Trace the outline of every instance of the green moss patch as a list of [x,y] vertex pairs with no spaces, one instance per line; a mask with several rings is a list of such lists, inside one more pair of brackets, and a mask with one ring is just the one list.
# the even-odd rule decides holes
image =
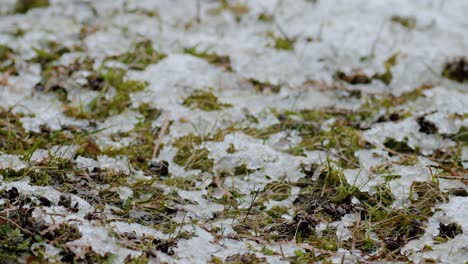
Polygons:
[[199,90],[195,90],[191,95],[184,99],[183,104],[183,105],[188,107],[200,109],[204,111],[209,111],[220,110],[224,108],[232,107],[232,105],[230,104],[223,103],[219,102],[218,98],[211,92]]

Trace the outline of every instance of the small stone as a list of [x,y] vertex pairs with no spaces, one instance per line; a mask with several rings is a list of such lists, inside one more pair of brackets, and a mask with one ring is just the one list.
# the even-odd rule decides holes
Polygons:
[[159,161],[153,161],[149,163],[149,170],[155,174],[155,175],[166,176],[169,174],[169,164],[167,161],[163,160]]
[[468,195],[468,193],[466,189],[462,188],[452,188],[448,190],[449,194],[456,196],[465,197],[467,197]]

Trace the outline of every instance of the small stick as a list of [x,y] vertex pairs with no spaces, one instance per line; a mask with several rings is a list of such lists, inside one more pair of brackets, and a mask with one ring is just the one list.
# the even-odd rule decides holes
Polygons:
[[222,186],[223,180],[220,176],[216,176],[214,179],[214,182],[219,189],[224,193],[222,194],[228,197],[228,198],[232,198],[234,196],[231,193]]
[[154,143],[153,153],[152,155],[152,159],[153,161],[156,157],[157,153],[159,149],[162,136],[164,136],[169,125],[169,117],[168,113],[165,113],[164,117],[164,121],[162,126],[160,130]]
[[258,189],[257,189],[251,204],[246,215],[244,219],[244,221],[248,219],[247,218],[250,213],[252,208],[259,193],[260,189],[259,187]]

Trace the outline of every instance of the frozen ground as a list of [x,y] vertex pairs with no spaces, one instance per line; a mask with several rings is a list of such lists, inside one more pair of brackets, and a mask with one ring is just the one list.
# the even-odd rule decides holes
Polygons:
[[456,0],[395,1],[303,0],[200,1],[148,0],[1,0],[0,7],[0,263],[31,262],[189,263],[299,263],[408,262],[465,263],[468,258],[468,196],[467,192],[468,64],[468,37],[467,2]]

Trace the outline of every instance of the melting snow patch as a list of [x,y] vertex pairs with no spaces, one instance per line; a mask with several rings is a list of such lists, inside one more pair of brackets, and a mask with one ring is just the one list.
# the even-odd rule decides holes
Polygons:
[[[442,211],[436,212],[428,221],[428,226],[426,227],[425,234],[419,239],[411,241],[402,248],[402,253],[408,256],[410,260],[418,263],[428,259],[434,260],[440,263],[464,263],[468,254],[468,223],[466,220],[468,217],[468,197],[450,197],[450,201],[437,207]],[[439,244],[433,239],[439,234],[440,223],[447,225],[452,222],[455,222],[461,226],[463,233],[459,234],[445,243]],[[431,248],[431,250],[424,250],[427,248]]]
[[16,171],[20,170],[26,167],[28,165],[17,156],[16,155],[0,154],[0,169],[12,169]]

